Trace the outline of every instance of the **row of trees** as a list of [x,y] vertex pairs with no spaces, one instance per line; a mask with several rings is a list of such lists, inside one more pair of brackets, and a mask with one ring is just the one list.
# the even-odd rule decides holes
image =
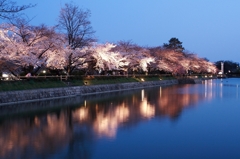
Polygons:
[[223,60],[215,62],[216,67],[220,70],[221,70],[221,66],[223,62],[223,67],[224,65],[223,70],[224,74],[240,74],[240,72],[239,63],[231,61],[226,61]]
[[199,73],[216,73],[217,69],[213,64],[202,58],[200,58],[195,54],[185,52],[181,42],[176,38],[170,39],[168,44],[165,44],[161,47],[142,47],[129,41],[120,41],[115,44],[110,43],[98,44],[96,39],[94,37],[94,31],[89,20],[90,14],[90,10],[83,10],[71,3],[65,5],[61,10],[59,16],[58,24],[53,27],[48,27],[44,25],[37,26],[33,26],[25,19],[19,18],[13,19],[6,23],[0,25],[0,72],[10,72],[14,75],[25,74],[30,73],[37,76],[43,69],[47,69],[50,71],[59,73],[64,72],[68,75],[80,70],[86,73],[96,74],[100,74],[104,72],[116,70],[127,73],[131,73],[135,72],[142,73],[160,72],[178,74],[184,74],[192,72]]

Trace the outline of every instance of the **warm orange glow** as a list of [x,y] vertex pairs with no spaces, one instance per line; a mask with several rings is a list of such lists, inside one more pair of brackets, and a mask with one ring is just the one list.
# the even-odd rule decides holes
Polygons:
[[149,104],[148,104],[146,99],[145,99],[141,102],[140,107],[140,111],[141,115],[145,118],[150,118],[154,116],[155,114],[155,107]]
[[103,113],[105,112],[98,112],[97,115],[96,119],[93,124],[93,127],[96,133],[100,136],[104,136],[111,137],[111,138],[115,137],[117,129],[120,123],[124,122],[129,116],[129,109],[123,105],[120,106],[119,106],[112,112],[110,112],[106,114]]

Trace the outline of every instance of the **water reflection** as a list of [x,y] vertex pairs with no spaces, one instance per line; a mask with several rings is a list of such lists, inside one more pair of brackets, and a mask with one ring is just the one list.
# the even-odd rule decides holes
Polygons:
[[[41,113],[31,113],[21,116],[5,117],[0,120],[0,158],[6,159],[9,158],[15,159],[16,158],[64,158],[71,156],[71,158],[90,158],[94,148],[94,142],[100,138],[108,138],[113,139],[117,137],[118,129],[126,127],[132,127],[141,121],[148,120],[152,118],[161,118],[166,117],[172,119],[177,119],[185,108],[192,107],[205,100],[210,100],[215,97],[221,97],[224,95],[223,91],[224,83],[213,83],[213,81],[206,81],[204,85],[191,85],[173,86],[130,91],[125,93],[121,92],[108,94],[103,94],[99,96],[94,96],[78,97],[68,101],[75,101],[75,103],[50,111],[41,111]],[[238,94],[238,86],[236,88]],[[215,88],[219,91],[214,91]],[[76,100],[78,104],[76,107]]]
[[232,78],[234,79],[224,79],[210,80],[206,80],[204,81],[205,89],[205,98],[209,100],[213,99],[214,98],[218,98],[222,99],[222,98],[234,95],[234,97],[235,95],[238,99],[239,89],[240,80],[236,78]]
[[142,90],[141,93],[142,99],[140,105],[140,113],[142,117],[146,118],[150,118],[154,116],[155,114],[155,109],[154,105],[149,104],[147,99],[144,95],[144,90]]
[[[84,130],[80,130],[79,132],[75,132],[70,122],[70,116],[66,111],[63,111],[52,114],[48,114],[45,116],[34,116],[30,118],[14,120],[12,121],[5,121],[1,123],[0,130],[0,146],[1,144],[0,158],[22,158],[26,159],[35,158],[46,158],[53,154],[57,152],[63,155],[71,154],[72,147],[76,143],[84,146],[76,148],[78,149],[73,151],[77,155],[81,154],[84,158],[88,156],[87,153],[88,149],[85,149],[84,145],[89,142],[91,142],[88,131]],[[60,151],[64,149],[68,152]]]

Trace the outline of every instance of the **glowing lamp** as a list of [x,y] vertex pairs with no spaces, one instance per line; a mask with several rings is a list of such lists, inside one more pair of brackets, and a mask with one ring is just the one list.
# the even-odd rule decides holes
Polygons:
[[3,72],[2,77],[7,78],[8,76],[8,74],[4,73]]

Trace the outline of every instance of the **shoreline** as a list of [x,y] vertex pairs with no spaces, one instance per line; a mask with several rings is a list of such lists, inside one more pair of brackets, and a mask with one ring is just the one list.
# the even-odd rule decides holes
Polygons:
[[96,94],[101,94],[106,93],[123,91],[150,87],[161,86],[165,86],[179,84],[190,84],[199,83],[203,80],[201,79],[185,79],[179,80],[176,79],[172,80],[153,81],[143,82],[133,82],[129,83],[109,84],[100,85],[82,86],[76,86],[60,88],[52,88],[44,89],[30,90],[14,91],[0,92],[0,106],[2,106],[14,104],[18,104],[45,100],[58,99],[73,97],[78,96],[84,96]]

